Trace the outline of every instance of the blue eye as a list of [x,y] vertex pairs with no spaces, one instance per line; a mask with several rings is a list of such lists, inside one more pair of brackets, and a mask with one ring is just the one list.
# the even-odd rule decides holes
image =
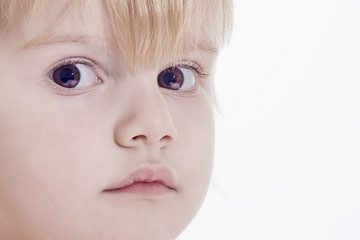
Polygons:
[[157,79],[159,87],[160,87],[172,90],[185,90],[189,89],[195,85],[195,74],[190,70],[185,68],[179,67],[171,67],[164,70],[159,74]]
[[51,73],[50,78],[52,80],[57,84],[65,88],[86,87],[93,85],[96,81],[98,79],[97,76],[91,68],[85,64],[79,63],[75,63],[77,64],[69,64],[63,65],[57,68]]

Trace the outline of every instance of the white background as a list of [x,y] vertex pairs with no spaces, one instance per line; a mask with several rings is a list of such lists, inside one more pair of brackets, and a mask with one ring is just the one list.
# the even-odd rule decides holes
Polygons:
[[265,239],[288,240],[300,239],[313,240],[360,240],[360,0],[235,0],[235,26],[230,45],[224,49],[219,59],[216,86],[220,109],[217,119],[217,129],[214,177],[207,199],[199,214],[180,239],[191,240],[230,240],[234,239],[255,240]]

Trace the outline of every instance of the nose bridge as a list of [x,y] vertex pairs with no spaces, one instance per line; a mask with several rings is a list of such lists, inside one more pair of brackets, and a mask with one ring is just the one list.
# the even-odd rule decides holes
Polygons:
[[172,125],[172,119],[169,111],[168,106],[164,99],[159,90],[155,91],[151,91],[147,89],[133,99],[133,103],[134,103],[133,107],[134,121],[142,125],[142,128],[148,132],[152,130],[154,131],[156,130],[165,129],[171,125]]
[[115,137],[118,144],[124,147],[134,147],[140,144],[152,145],[159,144],[163,147],[164,146],[176,138],[177,134],[168,104],[161,93],[158,87],[151,84],[142,82],[145,80],[135,79],[131,84],[134,90],[129,100],[126,113],[127,116],[124,116],[119,120],[117,128],[115,132]]

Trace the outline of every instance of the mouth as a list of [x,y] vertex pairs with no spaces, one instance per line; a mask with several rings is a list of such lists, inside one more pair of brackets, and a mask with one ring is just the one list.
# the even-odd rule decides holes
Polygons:
[[102,191],[105,193],[114,194],[130,194],[146,196],[158,196],[162,195],[176,191],[173,175],[168,168],[160,168],[156,169],[148,168],[140,168],[131,173],[126,177],[118,183],[116,183]]

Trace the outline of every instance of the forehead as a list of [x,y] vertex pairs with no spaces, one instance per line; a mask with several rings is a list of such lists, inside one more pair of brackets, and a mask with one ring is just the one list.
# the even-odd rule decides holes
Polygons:
[[[83,41],[85,36],[92,36],[92,41],[98,44],[105,43],[121,52],[124,56],[133,66],[152,67],[157,64],[163,59],[175,59],[183,53],[198,49],[215,53],[224,34],[223,24],[224,12],[213,7],[199,10],[199,6],[205,7],[210,4],[202,4],[203,0],[196,1],[187,5],[182,1],[167,1],[157,0],[157,8],[153,7],[150,1],[103,1],[99,0],[89,1],[69,1],[64,0],[55,2],[51,1],[41,7],[35,5],[29,13],[29,19],[23,26],[24,37],[17,39],[23,39],[23,46],[28,47],[29,43],[37,45],[57,41]],[[48,1],[42,0],[43,3]],[[172,5],[169,3],[177,3]]]
[[91,5],[86,7],[81,4],[76,4],[70,1],[59,1],[49,2],[45,8],[33,8],[30,12],[29,21],[26,21],[22,28],[26,42],[40,42],[40,40],[55,39],[58,35],[75,36],[86,36],[84,35],[96,36],[99,38],[109,38],[108,34],[107,25],[104,20],[104,12],[100,1],[94,0]]

